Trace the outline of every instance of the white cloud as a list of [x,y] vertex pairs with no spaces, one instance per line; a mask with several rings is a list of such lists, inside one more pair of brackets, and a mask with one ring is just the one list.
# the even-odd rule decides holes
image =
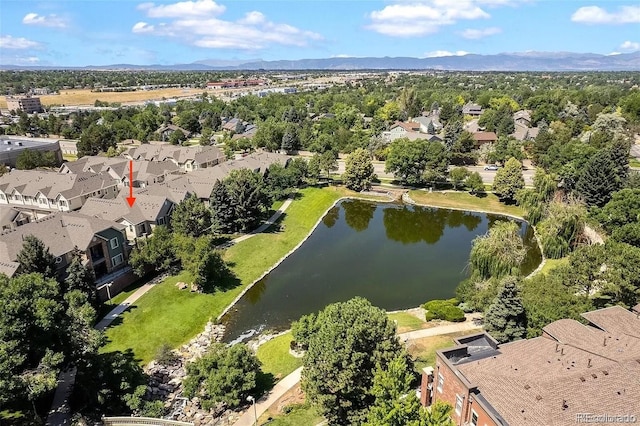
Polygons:
[[629,51],[636,51],[640,50],[640,42],[625,41],[618,47],[622,50]]
[[640,23],[640,6],[620,6],[616,12],[609,12],[601,7],[595,6],[585,6],[576,10],[571,17],[572,22],[591,24],[617,24]]
[[147,16],[154,18],[180,18],[217,16],[221,14],[225,11],[225,7],[216,3],[212,0],[198,0],[194,1],[187,1],[164,5],[157,5],[154,3],[142,3],[137,8],[146,12]]
[[463,51],[449,52],[451,51],[441,50],[436,50],[438,51],[434,51],[426,53],[425,53],[424,57],[429,58],[445,57],[452,56],[464,56],[470,54],[470,52]]
[[608,56],[614,56],[622,54],[622,52],[612,51],[614,52],[611,52],[605,55]]
[[463,38],[470,39],[480,39],[489,36],[501,33],[503,31],[497,27],[488,27],[490,28],[478,29],[465,29],[461,34]]
[[393,4],[388,5],[380,10],[371,11],[368,16],[370,22],[366,28],[385,35],[400,37],[408,37],[429,35],[437,32],[443,27],[451,25],[463,20],[489,19],[491,15],[484,9],[511,6],[517,6],[524,3],[529,3],[535,0],[398,0],[392,0]]
[[4,36],[0,36],[0,48],[7,49],[25,49],[36,48],[41,47],[40,43],[21,37],[13,37],[9,35]]
[[155,27],[145,22],[137,22],[132,28],[132,32],[135,33],[152,33],[155,29]]
[[22,23],[28,25],[34,25],[48,27],[60,28],[64,28],[67,26],[67,22],[65,19],[54,14],[46,15],[39,15],[36,13],[28,13],[23,17]]
[[441,27],[454,24],[459,20],[466,20],[487,19],[491,16],[479,6],[480,2],[476,0],[461,0],[453,2],[446,0],[424,0],[419,2],[409,3],[400,3],[389,5],[380,10],[374,11],[369,14],[371,21],[367,28],[382,34],[391,36],[406,37],[427,35],[437,32]]
[[[144,11],[149,18],[166,17],[175,18],[168,21],[154,24],[141,21],[132,26],[132,32],[176,38],[195,46],[206,48],[254,50],[262,49],[274,44],[293,46],[307,46],[311,41],[323,40],[321,35],[310,31],[306,31],[287,24],[276,23],[269,21],[265,15],[258,11],[252,11],[245,14],[241,19],[234,21],[223,20],[218,16],[224,11],[224,7],[217,4],[210,0],[198,0],[159,6],[149,3],[142,4],[137,8]],[[196,9],[203,13],[194,13]]]

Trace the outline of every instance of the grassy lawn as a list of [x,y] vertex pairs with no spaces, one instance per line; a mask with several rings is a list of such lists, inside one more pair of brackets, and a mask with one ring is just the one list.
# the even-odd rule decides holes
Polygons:
[[257,279],[270,267],[302,241],[324,212],[340,197],[356,194],[343,188],[330,187],[325,189],[307,188],[300,191],[300,197],[293,202],[287,210],[276,231],[260,234],[234,245],[225,251],[224,258],[232,270],[239,283],[236,287],[211,294],[197,294],[175,288],[176,281],[191,282],[191,278],[183,274],[168,279],[151,290],[138,300],[133,308],[122,316],[122,320],[117,322],[106,331],[110,342],[103,351],[132,349],[141,362],[146,363],[153,359],[159,347],[165,343],[174,348],[185,343],[201,331],[208,320],[217,318],[223,311],[241,292],[245,287]]
[[474,334],[480,332],[480,330],[471,330],[469,331],[461,332],[435,336],[427,337],[410,341],[407,346],[408,351],[415,361],[415,369],[420,373],[424,367],[435,366],[436,351],[442,349],[455,346],[455,343],[452,339],[470,334]]
[[545,263],[541,270],[541,273],[548,274],[554,269],[560,266],[564,265],[568,263],[568,258],[566,257],[562,257],[564,258],[556,259],[546,259]]
[[632,167],[636,168],[640,168],[640,160],[639,160],[635,158],[630,158],[629,161],[629,166]]
[[296,358],[289,354],[290,343],[293,339],[291,333],[287,333],[265,343],[258,348],[257,355],[262,364],[262,369],[264,373],[273,375],[274,380],[277,381],[283,378],[302,365],[302,358]]
[[323,422],[324,418],[320,415],[318,413],[315,408],[307,404],[300,404],[295,406],[289,413],[272,416],[266,413],[258,419],[258,425],[281,426],[315,426]]
[[389,319],[397,322],[397,333],[403,333],[416,330],[423,329],[427,322],[418,318],[414,315],[404,312],[394,313],[388,314]]
[[506,205],[500,202],[498,198],[493,194],[486,194],[480,197],[469,194],[465,192],[430,192],[417,190],[413,190],[409,192],[410,197],[417,203],[431,206],[447,208],[455,208],[473,211],[478,211],[502,214],[507,214],[522,217],[525,212],[521,207],[517,206]]

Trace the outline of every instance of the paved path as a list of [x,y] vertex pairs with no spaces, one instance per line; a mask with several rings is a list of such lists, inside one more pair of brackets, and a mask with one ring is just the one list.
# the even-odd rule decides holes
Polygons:
[[[76,368],[61,372],[58,377],[58,384],[54,395],[54,399],[46,421],[46,426],[70,425],[70,408],[68,402],[75,380]],[[112,310],[96,324],[95,329],[102,330],[106,329],[109,325],[155,285],[157,283],[153,282],[142,286],[121,303]],[[226,247],[249,238],[266,230],[277,221],[294,199],[288,198],[282,205],[268,220],[259,227],[250,233],[237,238],[225,244]]]
[[[294,387],[299,382],[301,377],[302,367],[300,367],[294,371],[277,383],[272,390],[257,401],[256,402],[256,413],[258,418],[270,407],[288,391]],[[234,424],[234,426],[253,426],[255,423],[255,417],[253,407],[249,407]]]
[[[465,322],[449,324],[400,334],[398,336],[401,342],[405,342],[422,338],[459,332],[483,329],[479,322],[473,321],[482,317],[479,313],[465,315],[467,319]],[[287,392],[297,385],[301,377],[302,366],[289,375],[277,383],[271,391],[257,402],[256,409],[258,418]],[[251,406],[244,413],[234,424],[234,426],[253,426],[255,420],[254,411]]]

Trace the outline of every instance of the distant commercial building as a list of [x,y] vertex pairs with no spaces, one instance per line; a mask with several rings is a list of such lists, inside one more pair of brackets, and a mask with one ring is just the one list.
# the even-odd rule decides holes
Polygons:
[[10,111],[14,110],[15,111],[21,110],[27,113],[42,112],[43,110],[40,99],[39,97],[33,97],[28,95],[26,96],[6,96],[7,105],[7,109]]
[[15,167],[18,156],[26,149],[49,152],[53,152],[58,162],[62,162],[62,155],[59,140],[55,139],[41,138],[34,138],[14,136],[0,136],[0,164],[4,164],[6,166]]

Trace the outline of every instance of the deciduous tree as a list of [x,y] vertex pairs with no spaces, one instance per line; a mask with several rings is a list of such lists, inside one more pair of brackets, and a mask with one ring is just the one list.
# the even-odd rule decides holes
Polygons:
[[370,189],[372,181],[375,177],[373,164],[372,163],[371,158],[367,150],[360,148],[350,154],[345,163],[345,172],[343,176],[343,180],[347,188],[357,191],[361,191]]
[[497,171],[494,181],[493,188],[495,194],[502,200],[509,202],[513,202],[518,191],[524,187],[524,180],[522,172],[522,165],[518,160],[512,157],[506,162],[505,166]]

